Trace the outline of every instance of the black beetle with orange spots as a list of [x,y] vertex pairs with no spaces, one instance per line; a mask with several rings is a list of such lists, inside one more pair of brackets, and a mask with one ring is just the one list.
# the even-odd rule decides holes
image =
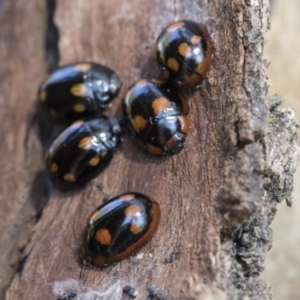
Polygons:
[[119,122],[115,117],[100,117],[102,118],[93,119],[86,121],[77,121],[63,131],[52,143],[46,154],[46,169],[52,182],[58,189],[65,190],[80,187],[95,177],[106,167],[113,157],[113,152],[119,144],[121,139],[121,130]]
[[148,152],[152,154],[159,155],[169,153],[176,153],[180,151],[184,144],[186,136],[190,126],[187,116],[189,113],[189,105],[179,92],[172,88],[163,80],[155,78],[150,80],[142,79],[134,83],[129,89],[123,102],[123,108],[126,121],[131,132],[135,137],[142,141]]
[[101,266],[119,261],[129,256],[141,247],[152,235],[158,226],[160,218],[160,209],[158,203],[152,200],[148,197],[140,193],[131,192],[117,196],[109,200],[92,212],[88,218],[87,227],[84,233],[83,240],[79,253],[81,261],[85,264],[92,263]]
[[96,116],[100,114],[118,94],[121,87],[121,83],[119,78],[114,71],[104,66],[94,63],[78,63],[60,67],[54,71],[40,87],[38,93],[38,106],[41,114],[52,122],[59,124],[69,124],[76,120],[88,117]]
[[163,69],[163,76],[171,83],[178,87],[190,87],[198,85],[202,78],[207,72],[211,63],[212,51],[212,45],[210,37],[202,25],[200,25],[193,21],[183,20],[174,23],[170,25],[161,32],[155,44],[154,53],[158,62]]

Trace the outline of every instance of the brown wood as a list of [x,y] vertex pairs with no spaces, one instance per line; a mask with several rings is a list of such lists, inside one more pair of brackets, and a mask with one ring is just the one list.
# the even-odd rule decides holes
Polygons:
[[30,239],[37,215],[41,210],[43,187],[42,189],[39,173],[44,167],[41,158],[42,152],[37,137],[29,128],[30,121],[34,113],[33,105],[36,95],[36,87],[45,75],[44,41],[46,8],[43,2],[34,0],[27,3],[23,1],[0,1],[0,57],[1,62],[0,73],[0,118],[1,122],[0,133],[0,163],[1,167],[0,176],[0,233],[0,299],[3,299],[3,294],[11,282],[12,276],[16,274],[21,264],[24,249]]
[[[0,29],[0,36],[6,48],[0,54],[6,69],[0,71],[2,95],[8,98],[3,99],[1,138],[2,170],[0,180],[3,184],[0,201],[3,216],[0,223],[5,232],[0,238],[0,255],[8,259],[1,261],[0,275],[7,280],[1,287],[6,290],[14,274],[13,280],[6,294],[6,299],[52,299],[71,289],[82,294],[90,288],[93,293],[104,294],[103,299],[129,299],[122,295],[122,288],[129,283],[139,291],[138,299],[145,299],[148,294],[157,294],[159,299],[239,299],[244,293],[269,297],[271,291],[255,276],[260,270],[260,259],[265,255],[271,239],[268,227],[271,219],[266,217],[274,206],[266,205],[270,211],[259,210],[262,204],[273,201],[272,196],[266,199],[263,184],[264,163],[269,158],[266,154],[269,140],[261,142],[266,133],[268,118],[266,76],[266,66],[262,59],[265,32],[268,24],[268,1],[194,1],[186,0],[168,1],[124,0],[58,1],[54,17],[60,33],[59,47],[60,65],[80,61],[93,61],[104,64],[116,70],[123,83],[122,91],[107,113],[121,114],[121,100],[128,86],[141,77],[158,75],[158,68],[151,54],[156,37],[164,27],[175,20],[191,19],[204,24],[212,37],[214,54],[210,71],[198,90],[186,92],[191,110],[189,116],[192,126],[184,148],[178,155],[161,157],[152,156],[142,151],[127,134],[108,169],[81,192],[63,194],[55,190],[39,221],[35,225],[36,215],[32,202],[43,203],[42,149],[32,128],[27,132],[36,89],[45,69],[43,61],[43,46],[45,7],[39,1],[31,0],[30,5],[5,3],[6,8]],[[160,225],[155,235],[138,253],[119,263],[103,268],[81,266],[77,261],[77,250],[88,215],[106,199],[128,191],[136,191],[150,195],[160,203],[162,216]],[[241,228],[240,226],[258,211],[266,220],[261,223],[253,219]],[[21,272],[17,273],[16,264],[24,258]],[[252,251],[254,237],[257,246],[255,256]],[[14,35],[8,36],[12,26],[15,30]],[[239,235],[230,235],[239,228]],[[244,259],[248,253],[252,261]],[[27,99],[20,105],[21,98]],[[259,238],[257,226],[261,229]],[[8,48],[13,43],[13,49]]]

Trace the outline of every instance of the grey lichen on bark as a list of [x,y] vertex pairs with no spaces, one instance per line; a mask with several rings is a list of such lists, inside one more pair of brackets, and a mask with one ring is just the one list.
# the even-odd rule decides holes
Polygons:
[[261,140],[261,144],[264,150],[263,187],[264,193],[258,211],[246,222],[241,227],[235,234],[234,239],[224,244],[232,250],[231,280],[238,289],[232,294],[239,299],[272,299],[272,295],[271,286],[260,279],[258,274],[264,269],[264,263],[267,252],[272,247],[272,232],[270,225],[276,213],[276,205],[284,199],[289,207],[292,203],[293,185],[293,175],[299,162],[300,154],[299,137],[297,133],[297,128],[299,128],[299,122],[295,119],[295,114],[292,108],[283,108],[279,109],[278,107],[282,102],[282,98],[278,95],[268,98],[268,102],[270,110],[268,132],[264,139]]
[[266,164],[264,174],[264,188],[269,194],[273,200],[279,203],[285,200],[288,206],[292,206],[293,182],[293,174],[295,173],[300,157],[300,152],[299,137],[297,134],[297,128],[299,128],[299,123],[296,119],[294,110],[291,108],[286,108],[278,109],[278,107],[283,101],[279,95],[275,95],[269,99],[270,108],[269,125],[269,132],[263,141],[263,144],[265,148],[265,158]]
[[269,6],[268,1],[247,1],[243,2],[233,1],[237,15],[237,19],[241,24],[239,35],[242,46],[241,57],[243,65],[242,84],[236,83],[233,90],[233,98],[241,100],[236,103],[235,134],[231,134],[232,146],[224,165],[225,174],[223,186],[220,191],[218,210],[222,214],[223,251],[229,253],[231,260],[223,263],[231,265],[223,276],[228,277],[227,291],[228,299],[272,299],[271,286],[260,279],[259,275],[263,269],[265,257],[272,244],[272,233],[270,226],[276,212],[276,205],[284,199],[290,207],[292,201],[293,181],[293,176],[300,157],[300,151],[297,132],[298,124],[292,109],[278,109],[283,100],[278,96],[268,97],[267,74],[267,63],[263,58],[263,52],[265,40],[264,36],[269,26],[268,13]]

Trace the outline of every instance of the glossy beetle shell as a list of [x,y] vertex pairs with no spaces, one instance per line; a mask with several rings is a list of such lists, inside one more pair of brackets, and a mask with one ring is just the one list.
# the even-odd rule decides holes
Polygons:
[[69,124],[81,118],[99,115],[118,94],[121,87],[120,80],[114,71],[104,66],[93,63],[79,63],[60,67],[54,71],[44,83],[40,87],[38,93],[38,101],[40,112],[51,121],[60,124]]
[[119,261],[129,256],[144,244],[154,232],[158,225],[160,217],[160,211],[158,203],[152,200],[143,194],[133,192],[117,196],[106,202],[90,214],[87,224],[87,228],[84,234],[82,246],[80,252],[80,258],[84,263],[91,262],[99,266],[103,266],[108,263]]
[[135,137],[142,141],[148,152],[157,155],[168,153],[175,153],[181,150],[184,144],[186,135],[190,126],[187,116],[189,112],[189,106],[186,100],[175,90],[163,81],[159,79],[148,80],[142,79],[132,85],[129,89],[124,100],[123,105],[124,113],[130,130]]
[[79,121],[66,128],[53,142],[46,154],[46,168],[52,182],[60,189],[75,187],[79,185],[83,184],[96,177],[103,168],[107,166],[111,159],[115,148],[119,145],[120,141],[121,129],[118,121],[115,117],[101,118],[93,119],[85,122]]
[[162,66],[164,77],[177,86],[189,87],[197,85],[201,81],[202,77],[206,74],[210,65],[212,53],[212,45],[210,37],[204,28],[200,25],[192,21],[183,20],[172,24],[162,31],[157,40],[155,46],[155,53],[158,63]]

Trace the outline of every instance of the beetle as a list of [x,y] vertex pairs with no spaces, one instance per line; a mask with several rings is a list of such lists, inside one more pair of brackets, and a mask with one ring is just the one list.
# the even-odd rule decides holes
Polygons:
[[179,92],[169,86],[165,81],[158,78],[149,80],[143,79],[137,81],[129,88],[127,93],[123,102],[123,110],[128,127],[134,137],[140,140],[150,154],[159,155],[169,153],[176,153],[180,151],[184,144],[186,136],[190,126],[190,123],[187,117],[189,113],[189,106],[187,102]]
[[60,67],[53,72],[44,83],[41,84],[38,93],[38,106],[41,114],[52,122],[59,124],[70,124],[79,119],[86,117],[96,116],[102,113],[109,104],[118,94],[121,87],[121,81],[115,72],[107,67],[94,63],[83,62]]
[[113,157],[113,153],[121,141],[121,128],[119,122],[116,118],[111,116],[98,118],[85,121],[77,121],[63,131],[52,143],[46,154],[46,169],[53,184],[60,189],[66,189],[80,187],[98,175],[109,163]]
[[187,20],[182,20],[169,25],[161,32],[155,44],[154,51],[156,57],[159,64],[162,68],[164,77],[171,83],[178,87],[189,87],[196,86],[207,72],[211,63],[212,51],[212,44],[211,39],[205,28],[201,25],[193,21]]
[[87,221],[87,227],[83,236],[83,242],[80,251],[80,258],[83,263],[92,263],[101,267],[107,264],[119,261],[129,256],[142,246],[152,235],[158,226],[160,218],[160,209],[158,203],[142,193],[130,192],[115,197],[104,203],[91,213]]

